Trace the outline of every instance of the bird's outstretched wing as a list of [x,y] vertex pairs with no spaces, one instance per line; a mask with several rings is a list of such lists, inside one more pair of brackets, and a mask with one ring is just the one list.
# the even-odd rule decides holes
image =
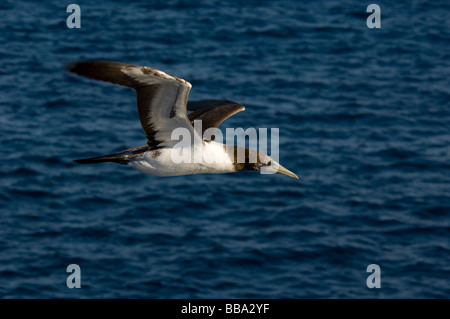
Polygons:
[[[188,110],[192,110],[193,111],[187,115],[192,125],[195,120],[202,120],[202,136],[205,131],[210,128],[217,128],[222,122],[231,116],[246,109],[244,106],[234,102],[227,100],[202,100],[196,101],[188,102],[187,106]],[[212,135],[215,135],[216,131],[214,130]]]
[[196,134],[187,116],[187,102],[189,93],[192,86],[190,83],[182,79],[148,67],[109,61],[90,60],[92,61],[79,61],[71,63],[67,66],[69,71],[88,78],[110,82],[132,88],[137,92],[137,104],[140,121],[148,140],[149,147],[167,146],[171,146],[178,141],[171,140],[171,135],[173,130],[180,127],[187,128],[192,134]]

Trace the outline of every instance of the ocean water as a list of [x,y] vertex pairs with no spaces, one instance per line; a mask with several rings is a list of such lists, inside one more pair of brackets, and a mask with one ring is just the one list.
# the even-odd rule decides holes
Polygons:
[[[332,1],[98,1],[81,2],[81,29],[69,29],[66,24],[68,1],[3,1],[0,5],[0,144],[0,298],[450,298],[450,26],[448,1],[377,1],[381,9],[381,29],[369,29],[366,24],[368,3],[354,0]],[[262,175],[255,172],[162,178],[145,175],[118,164],[77,165],[74,159],[110,153],[147,143],[138,120],[133,90],[73,76],[63,70],[66,62],[87,59],[106,59],[150,66],[192,82],[191,100],[218,98],[230,99],[246,106],[246,110],[228,119],[222,127],[280,128],[280,164],[300,175],[300,181],[280,175]],[[81,270],[81,289],[69,289],[66,284],[69,264],[78,264]],[[369,289],[366,284],[368,265],[379,264],[381,288]]]

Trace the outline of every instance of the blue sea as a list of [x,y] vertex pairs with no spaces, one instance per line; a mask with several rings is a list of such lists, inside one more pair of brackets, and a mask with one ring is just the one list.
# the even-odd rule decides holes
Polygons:
[[[343,0],[339,1],[226,1],[210,0],[188,1],[3,1],[0,5],[0,144],[0,298],[450,298],[450,3],[446,1],[379,1],[381,28],[368,28],[366,7],[374,1]],[[256,172],[157,178],[118,164],[78,165],[74,159],[112,153],[147,143],[137,115],[134,92],[127,88],[74,76],[65,71],[64,65],[73,60],[104,59],[149,66],[185,79],[193,84],[189,100],[228,99],[243,104],[247,109],[224,122],[221,128],[279,128],[280,163],[301,177],[299,181],[282,175],[262,175]],[[81,7],[81,28],[67,28],[67,8],[73,2]],[[80,266],[81,288],[69,289],[66,283],[71,263]],[[368,265],[378,265],[379,288],[368,288]]]

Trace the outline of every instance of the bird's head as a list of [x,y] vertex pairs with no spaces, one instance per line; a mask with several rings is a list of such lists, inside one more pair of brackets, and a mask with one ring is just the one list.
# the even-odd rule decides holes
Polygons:
[[258,153],[259,161],[258,166],[258,170],[263,174],[275,174],[273,173],[281,174],[294,178],[298,179],[298,176],[294,173],[285,168],[280,164],[267,155],[262,153]]
[[[234,164],[237,170],[250,170],[259,171],[263,174],[274,174],[276,173],[285,175],[294,178],[299,179],[297,175],[285,168],[280,164],[276,161],[267,155],[263,153],[253,150],[247,148],[237,147],[235,145],[235,162]],[[240,157],[239,151],[242,152]]]

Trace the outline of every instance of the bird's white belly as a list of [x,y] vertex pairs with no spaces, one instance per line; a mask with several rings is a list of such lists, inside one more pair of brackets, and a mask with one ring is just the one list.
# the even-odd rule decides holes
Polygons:
[[230,173],[236,171],[231,160],[229,155],[225,151],[222,144],[213,141],[211,142],[203,142],[200,147],[193,147],[190,149],[186,149],[183,158],[180,157],[180,149],[174,148],[163,148],[146,152],[142,160],[131,162],[128,165],[144,173],[159,176],[172,176],[198,174],[219,173]]

